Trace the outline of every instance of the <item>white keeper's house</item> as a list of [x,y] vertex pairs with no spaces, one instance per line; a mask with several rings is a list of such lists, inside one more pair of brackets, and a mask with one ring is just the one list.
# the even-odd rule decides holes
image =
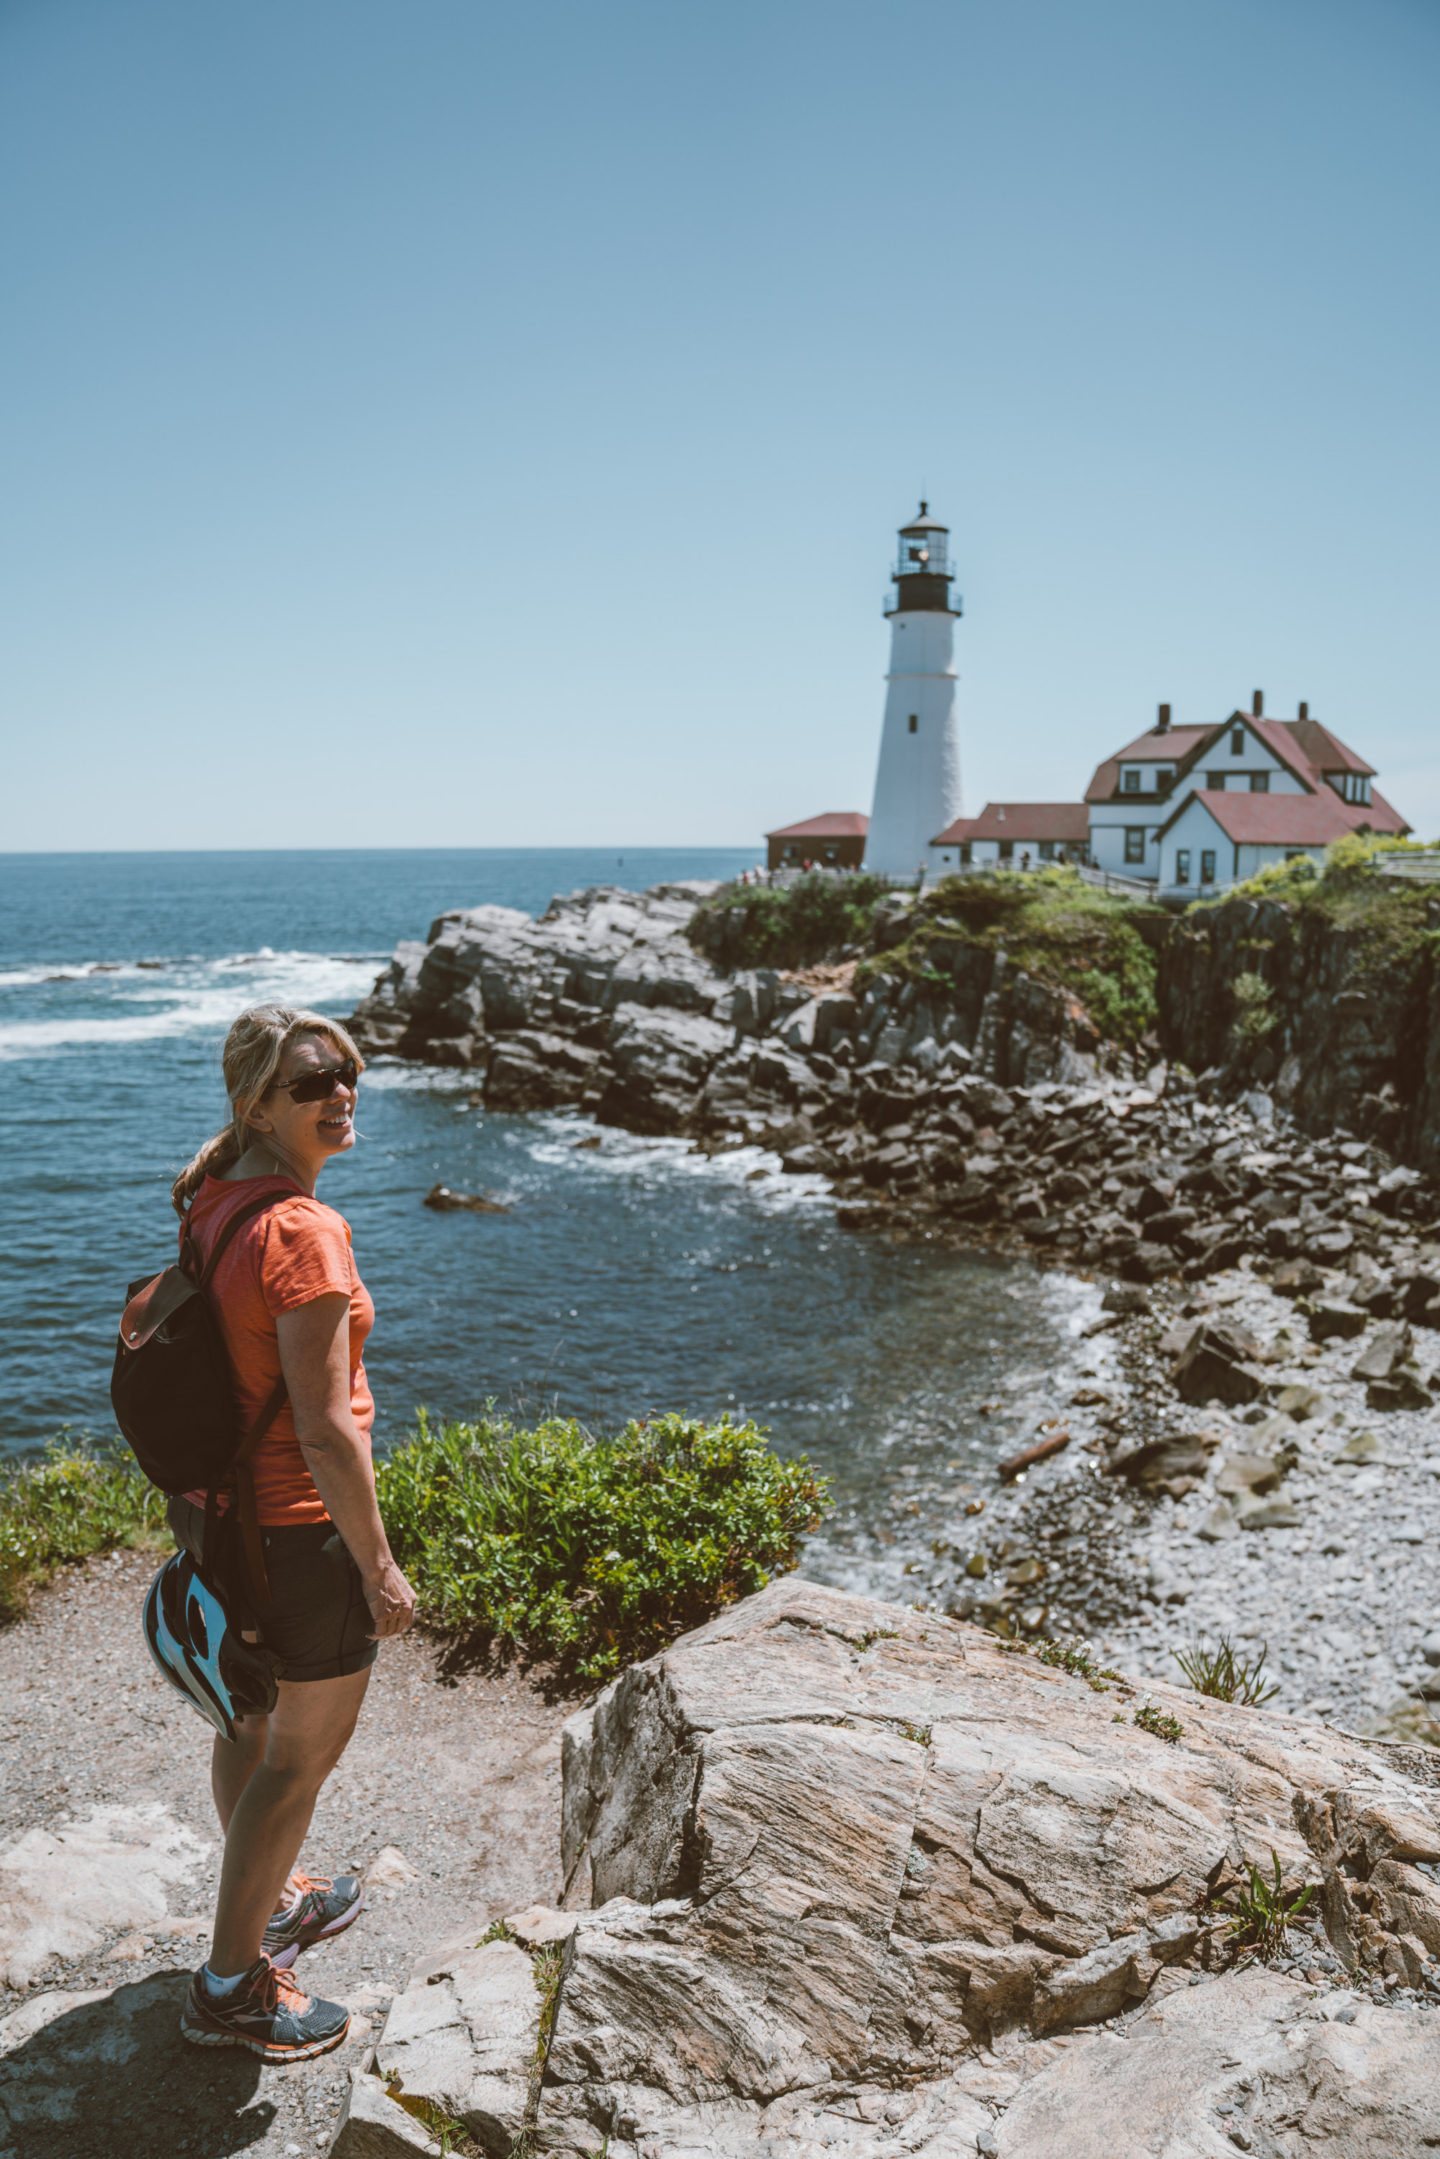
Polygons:
[[818,865],[875,870],[901,883],[991,866],[1025,869],[1065,860],[1091,865],[1179,900],[1226,888],[1269,864],[1304,855],[1321,861],[1329,844],[1353,831],[1403,837],[1411,828],[1374,787],[1375,770],[1300,704],[1295,719],[1266,719],[1262,692],[1254,692],[1251,710],[1205,726],[1172,724],[1171,705],[1162,702],[1152,727],[1099,764],[1081,803],[991,802],[973,819],[963,816],[954,636],[962,611],[949,552],[949,532],[922,501],[917,517],[902,528],[884,612],[891,625],[890,661],[871,814],[829,811],[767,834],[771,869]]
[[1099,765],[1086,792],[1090,860],[1096,867],[1155,885],[1159,892],[1193,896],[1243,880],[1268,864],[1303,854],[1321,861],[1330,842],[1356,830],[1403,837],[1411,828],[1374,787],[1375,769],[1311,715],[1303,702],[1295,719],[1266,719],[1262,692],[1256,691],[1250,712],[1236,711],[1216,726],[1173,727],[1168,704],[1160,705],[1155,726]]

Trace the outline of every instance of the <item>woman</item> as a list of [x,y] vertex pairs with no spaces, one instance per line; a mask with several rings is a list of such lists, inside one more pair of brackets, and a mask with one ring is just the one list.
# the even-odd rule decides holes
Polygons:
[[[260,1194],[274,1192],[276,1201],[237,1230],[216,1267],[210,1290],[231,1359],[242,1425],[249,1428],[283,1373],[288,1396],[253,1455],[252,1467],[269,1595],[261,1613],[264,1643],[282,1662],[274,1710],[238,1721],[236,1740],[215,1739],[210,1781],[226,1842],[210,1959],[191,1981],[181,2021],[182,2036],[200,2045],[240,2046],[271,2062],[303,2058],[340,2045],[350,2022],[344,2006],[306,1997],[288,1971],[303,1948],[354,1923],[364,1900],[357,1878],[317,1879],[295,1870],[319,1790],[349,1742],[380,1640],[404,1632],[414,1616],[414,1593],[391,1555],[377,1507],[370,1449],[373,1408],[361,1356],[375,1314],[351,1257],[348,1225],[313,1195],[321,1168],[355,1143],[353,1116],[362,1061],[344,1028],[313,1013],[267,1004],[242,1013],[229,1031],[222,1059],[233,1121],[202,1148],[173,1186],[172,1199],[203,1259],[229,1214]],[[205,1494],[199,1491],[168,1503],[176,1541],[200,1558]],[[240,1581],[241,1541],[228,1523],[221,1579]]]

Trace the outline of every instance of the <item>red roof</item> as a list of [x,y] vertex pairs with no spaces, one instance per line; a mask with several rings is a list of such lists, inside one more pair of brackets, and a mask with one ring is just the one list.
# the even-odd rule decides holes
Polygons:
[[865,837],[868,833],[869,818],[866,814],[855,812],[825,813],[825,814],[769,832],[764,835],[767,839],[832,839],[846,837]]
[[1352,831],[1367,828],[1377,833],[1402,834],[1410,829],[1378,795],[1367,805],[1345,803],[1327,783],[1321,783],[1314,794],[1262,793],[1202,789],[1190,790],[1161,829],[1162,838],[1192,799],[1200,802],[1230,839],[1239,844],[1324,846]]
[[[1179,779],[1202,763],[1207,750],[1231,727],[1243,724],[1308,789],[1329,788],[1323,774],[1344,771],[1372,777],[1375,770],[1315,719],[1271,720],[1237,710],[1229,718],[1208,728],[1174,727],[1160,735],[1153,729],[1099,765],[1086,792],[1086,802],[1134,801],[1119,793],[1119,769],[1121,762],[1177,762]],[[1370,819],[1374,829],[1405,829],[1398,820],[1389,827]]]
[[1162,733],[1152,729],[1101,763],[1093,776],[1085,797],[1086,802],[1110,800],[1118,791],[1120,762],[1179,763],[1214,731],[1212,727],[1173,726]]
[[1022,843],[1045,841],[1079,843],[1088,841],[1088,811],[1083,803],[988,803],[978,817],[957,820],[929,844],[934,845],[956,845],[976,839],[1007,839]]

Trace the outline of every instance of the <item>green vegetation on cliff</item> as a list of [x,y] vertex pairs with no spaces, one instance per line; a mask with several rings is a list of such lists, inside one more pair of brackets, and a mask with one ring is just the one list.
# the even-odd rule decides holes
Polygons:
[[1305,856],[1269,865],[1247,880],[1191,905],[1185,919],[1198,926],[1216,911],[1244,902],[1276,902],[1291,908],[1302,925],[1306,921],[1361,937],[1369,963],[1379,966],[1412,960],[1434,947],[1437,938],[1429,926],[1428,907],[1436,887],[1383,876],[1384,858],[1423,851],[1418,842],[1355,832],[1330,845],[1322,865]]
[[123,1445],[98,1450],[63,1438],[54,1443],[40,1462],[12,1470],[0,1483],[0,1622],[21,1616],[32,1592],[49,1580],[60,1566],[120,1546],[142,1545],[167,1539],[164,1497],[150,1486]]
[[1156,1019],[1156,958],[1137,925],[1158,910],[1085,883],[1072,868],[1060,867],[944,880],[920,897],[907,918],[903,940],[864,963],[859,974],[898,973],[926,982],[940,995],[955,978],[965,948],[1004,953],[1011,966],[1078,1000],[1100,1036],[1131,1047]]
[[1153,906],[1088,884],[1068,865],[1027,871],[1005,871],[945,879],[913,901],[879,877],[814,872],[783,886],[726,886],[698,909],[689,928],[690,941],[716,965],[730,970],[758,966],[795,969],[849,957],[859,959],[857,985],[884,974],[910,977],[942,1000],[954,987],[961,948],[1004,953],[1013,966],[1080,1001],[1099,1036],[1131,1047],[1156,1020],[1156,957],[1136,925],[1145,918],[1164,919]]
[[[433,1427],[422,1413],[418,1431],[375,1466],[381,1510],[397,1557],[416,1587],[422,1619],[441,1630],[508,1644],[549,1659],[580,1680],[598,1681],[796,1565],[801,1537],[817,1526],[826,1505],[826,1486],[804,1460],[780,1461],[756,1426],[664,1416],[597,1437],[572,1420],[553,1418],[528,1431],[501,1420]],[[14,1470],[0,1482],[0,1620],[14,1619],[59,1566],[120,1545],[168,1547],[163,1497],[148,1484],[122,1445],[102,1449],[63,1439],[36,1464]]]
[[729,884],[699,906],[686,932],[693,946],[717,966],[731,970],[750,967],[797,968],[828,962],[868,945],[877,908],[891,894],[888,880],[861,872],[845,877],[814,871],[783,886]]
[[528,1431],[499,1420],[432,1427],[422,1415],[419,1432],[376,1468],[381,1509],[397,1558],[415,1586],[424,1618],[439,1627],[553,1658],[565,1673],[594,1684],[796,1565],[801,1537],[819,1524],[826,1487],[804,1460],[780,1461],[754,1423],[704,1422],[670,1414],[597,1437],[572,1420],[553,1418]]

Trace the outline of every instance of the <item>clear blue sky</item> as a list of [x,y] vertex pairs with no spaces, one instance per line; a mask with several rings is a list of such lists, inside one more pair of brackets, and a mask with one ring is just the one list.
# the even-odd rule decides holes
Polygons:
[[0,0],[0,682],[5,736],[0,847],[736,843],[815,810],[869,806],[889,633],[879,613],[895,530],[923,489],[951,525],[967,612],[959,632],[966,797],[1077,798],[1097,760],[1141,729],[1162,697],[1183,721],[1219,719],[1259,685],[1281,715],[1300,698],[1380,767],[1384,789],[1429,837],[1440,827],[1436,630],[1440,10],[1428,0],[733,0],[721,9],[682,0]]

